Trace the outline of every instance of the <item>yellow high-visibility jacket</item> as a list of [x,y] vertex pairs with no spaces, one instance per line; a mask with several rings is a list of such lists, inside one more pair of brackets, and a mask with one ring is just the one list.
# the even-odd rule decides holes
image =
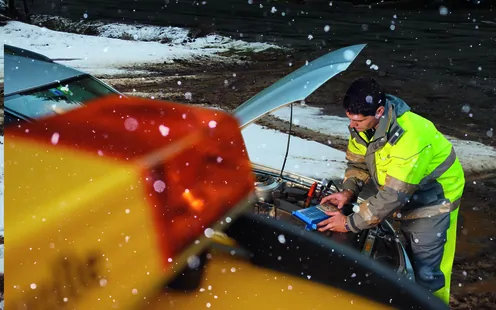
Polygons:
[[452,145],[436,128],[430,121],[410,111],[410,107],[402,100],[392,95],[387,95],[386,110],[373,137],[369,140],[366,134],[350,128],[350,137],[346,157],[348,162],[343,187],[358,195],[365,183],[372,179],[379,189],[377,193],[359,205],[359,211],[349,216],[347,221],[351,230],[355,232],[372,227],[391,214],[397,219],[402,220],[429,217],[452,211],[458,208],[465,183],[464,172]]

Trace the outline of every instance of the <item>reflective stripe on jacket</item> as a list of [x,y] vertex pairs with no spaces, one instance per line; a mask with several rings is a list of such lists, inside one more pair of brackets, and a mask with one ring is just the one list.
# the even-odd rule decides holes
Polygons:
[[372,227],[388,216],[392,214],[398,219],[410,219],[428,217],[446,213],[456,209],[459,205],[465,182],[464,173],[452,145],[436,128],[430,121],[410,111],[409,106],[402,100],[391,95],[387,95],[386,110],[373,137],[369,140],[364,133],[360,133],[350,128],[351,134],[346,155],[348,162],[343,187],[358,194],[369,179],[373,180],[379,189],[378,193],[360,204],[360,211],[348,217],[349,227],[355,232],[364,229]]

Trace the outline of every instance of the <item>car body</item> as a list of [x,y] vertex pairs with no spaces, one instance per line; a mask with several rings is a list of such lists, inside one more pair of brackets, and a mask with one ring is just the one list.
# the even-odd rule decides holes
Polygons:
[[[291,212],[302,208],[300,203],[306,199],[310,188],[318,180],[251,163],[255,181],[255,195],[247,201],[249,212],[237,218],[224,232],[218,235],[223,237],[215,242],[224,249],[228,247],[231,253],[250,253],[247,257],[256,260],[255,265],[299,276],[303,275],[302,268],[310,273],[317,282],[341,286],[345,290],[361,294],[365,299],[388,301],[390,292],[384,287],[397,281],[403,285],[414,280],[411,264],[401,243],[397,240],[395,232],[390,223],[386,221],[375,228],[353,234],[306,232],[299,221],[292,216]],[[46,84],[35,79],[22,85],[13,82],[13,77],[20,79],[23,75],[11,75],[23,61],[25,66],[30,66],[33,62],[51,68],[60,66],[48,60],[32,59],[35,55],[23,60],[17,58],[22,56],[5,54],[6,87],[5,98],[6,113],[10,113],[14,119],[6,127],[24,122],[35,123],[39,119],[43,119],[45,124],[55,123],[66,114],[73,119],[78,111],[72,108],[68,109],[54,110],[53,105],[63,100],[63,107],[67,107],[66,101],[71,98],[71,87],[67,87],[71,81],[80,81],[85,78],[104,90],[102,96],[110,94],[121,97],[120,93],[102,82],[82,72],[64,66],[59,70],[55,79],[48,74]],[[252,98],[240,106],[233,113],[242,128],[274,110],[305,98],[329,79],[345,70],[366,45],[356,45],[332,52],[297,70]],[[35,94],[36,100],[47,97],[38,94],[50,91],[48,112],[27,109],[28,113],[16,110],[16,99]],[[356,269],[373,277],[367,281],[352,283],[340,283],[343,276]],[[308,248],[312,253],[306,252],[307,263],[299,264],[301,253],[287,246],[278,238],[265,238],[269,235],[287,236],[298,249]],[[404,297],[404,301],[415,302],[426,298],[413,288],[408,297]],[[331,255],[330,262],[339,263],[341,267],[348,265],[347,269],[326,268],[326,263],[322,259],[327,255]],[[319,190],[321,194],[334,192],[338,190],[335,185],[320,184]],[[83,100],[77,101],[75,106],[91,106],[103,101],[89,98],[89,101]],[[391,271],[384,276],[385,269],[395,271],[403,281],[394,277]],[[96,119],[98,106],[90,108]],[[51,94],[63,97],[54,103]],[[51,72],[37,67],[38,72]],[[66,126],[77,126],[72,121]],[[335,251],[342,254],[336,256],[331,254]],[[283,259],[283,255],[289,255],[290,259]],[[43,108],[48,106],[41,100]],[[282,255],[274,256],[279,250]],[[80,126],[92,120],[85,120]],[[314,199],[311,204],[319,203]],[[94,97],[100,97],[98,91]],[[139,99],[125,98],[132,101]],[[59,114],[61,116],[46,117]]]
[[72,109],[80,106],[85,102],[93,99],[112,94],[120,94],[117,90],[100,80],[89,74],[55,62],[51,59],[41,54],[5,44],[4,49],[4,117],[5,126],[25,121],[30,121]]

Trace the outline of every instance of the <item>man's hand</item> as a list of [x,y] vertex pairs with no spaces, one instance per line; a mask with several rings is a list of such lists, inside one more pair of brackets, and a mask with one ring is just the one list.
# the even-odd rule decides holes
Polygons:
[[323,198],[320,203],[321,204],[328,202],[335,205],[340,209],[346,204],[350,202],[354,196],[353,192],[349,190],[345,190],[345,191],[334,193]]
[[348,232],[348,231],[345,227],[346,218],[343,214],[338,211],[334,211],[336,212],[325,212],[328,216],[332,216],[331,217],[325,220],[324,220],[317,224],[318,230],[322,232],[329,230],[331,231],[342,232]]

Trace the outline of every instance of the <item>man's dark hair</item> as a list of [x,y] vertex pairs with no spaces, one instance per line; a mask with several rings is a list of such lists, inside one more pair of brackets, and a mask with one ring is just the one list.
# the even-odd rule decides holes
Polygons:
[[343,100],[343,105],[346,112],[356,115],[361,114],[365,116],[374,116],[378,107],[385,105],[386,100],[385,93],[379,84],[375,79],[362,77],[353,81],[347,91]]

